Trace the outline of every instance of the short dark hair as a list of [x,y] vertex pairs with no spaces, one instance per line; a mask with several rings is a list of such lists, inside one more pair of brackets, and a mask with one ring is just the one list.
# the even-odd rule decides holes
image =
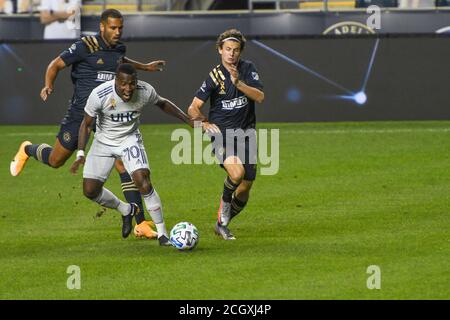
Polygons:
[[235,38],[233,39],[228,39],[231,40],[237,39],[240,44],[240,46],[242,52],[245,46],[246,40],[244,36],[239,30],[235,29],[228,29],[218,36],[216,44],[216,48],[222,48],[223,42],[229,38]]
[[120,63],[116,69],[116,76],[120,73],[124,73],[130,75],[137,76],[137,73],[135,68],[132,64],[126,63],[122,63],[121,65]]
[[102,12],[100,21],[104,23],[106,23],[109,17],[110,18],[119,19],[123,19],[121,12],[115,9],[106,9],[106,10]]

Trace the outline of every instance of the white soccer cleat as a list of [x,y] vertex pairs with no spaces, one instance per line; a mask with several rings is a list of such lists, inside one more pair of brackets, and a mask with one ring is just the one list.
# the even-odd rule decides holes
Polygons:
[[221,197],[218,213],[218,221],[219,221],[221,225],[226,226],[228,225],[231,219],[231,203],[229,202],[224,202],[222,198]]
[[12,176],[18,176],[22,171],[29,157],[25,152],[25,146],[33,144],[29,141],[24,141],[20,146],[18,151],[15,156],[13,161],[11,161],[10,166],[10,172]]

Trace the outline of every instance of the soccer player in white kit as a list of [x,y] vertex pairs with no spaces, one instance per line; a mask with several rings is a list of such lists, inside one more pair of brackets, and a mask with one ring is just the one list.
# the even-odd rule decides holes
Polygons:
[[[142,195],[146,206],[156,226],[160,245],[171,245],[163,217],[162,206],[160,198],[150,181],[150,169],[141,134],[139,130],[139,118],[144,105],[156,105],[165,112],[192,126],[192,122],[186,114],[169,100],[159,96],[151,85],[137,79],[136,71],[132,65],[126,63],[118,66],[115,79],[104,83],[95,88],[90,95],[85,107],[85,115],[80,127],[79,134],[77,158],[71,167],[71,172],[76,173],[79,166],[85,163],[83,174],[83,192],[86,197],[107,208],[116,209],[122,214],[123,220],[122,232],[130,231],[132,227],[132,218],[139,210],[138,205],[123,202],[115,195],[103,186],[114,166],[115,159],[120,158]],[[85,159],[84,151],[89,139],[91,129],[96,117],[97,125],[93,143]]]

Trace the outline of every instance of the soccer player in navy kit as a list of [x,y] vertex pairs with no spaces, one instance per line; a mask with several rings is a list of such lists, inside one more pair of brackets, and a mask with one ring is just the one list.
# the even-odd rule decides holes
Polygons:
[[[84,108],[88,97],[92,90],[102,83],[113,79],[117,66],[121,63],[126,62],[131,63],[137,70],[152,71],[160,71],[165,62],[160,60],[145,64],[134,61],[126,57],[126,47],[120,40],[123,28],[123,18],[120,12],[114,9],[109,9],[102,12],[99,35],[91,36],[85,36],[63,52],[50,63],[45,74],[45,85],[40,94],[44,102],[52,92],[54,87],[54,83],[59,72],[68,66],[72,66],[71,76],[74,87],[74,93],[68,110],[63,120],[54,147],[47,144],[33,144],[28,141],[22,143],[10,167],[11,174],[15,176],[19,175],[29,157],[32,156],[37,160],[53,168],[59,168],[66,162],[77,148],[79,129],[84,116]],[[135,215],[137,226],[135,230],[137,234],[149,238],[156,238],[156,233],[150,228],[151,222],[145,219],[141,196],[130,176],[126,171],[121,161],[116,161],[116,168],[120,175],[123,192],[128,202],[137,204],[140,210],[133,209],[129,216],[124,216],[124,225],[129,225],[133,215]],[[122,237],[127,237],[131,231],[128,227],[122,232]]]
[[[202,121],[202,128],[213,136],[213,150],[227,174],[224,184],[224,190],[220,202],[217,221],[215,227],[215,232],[226,240],[234,240],[235,238],[228,228],[231,219],[241,212],[249,200],[249,193],[256,176],[256,131],[255,102],[262,103],[264,99],[263,87],[256,68],[252,62],[240,59],[246,40],[240,31],[235,29],[230,29],[222,33],[217,39],[216,46],[221,57],[221,64],[212,69],[208,77],[197,92],[188,110],[188,114],[192,119]],[[210,100],[210,109],[208,119],[203,115],[200,109],[209,98]]]

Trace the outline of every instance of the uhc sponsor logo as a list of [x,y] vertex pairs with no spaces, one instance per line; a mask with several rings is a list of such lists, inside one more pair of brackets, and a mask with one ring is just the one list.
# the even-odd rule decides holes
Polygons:
[[248,104],[248,100],[247,97],[243,96],[230,100],[223,100],[222,103],[222,109],[225,110],[229,110],[238,109],[244,107]]
[[115,74],[113,73],[115,72],[110,72],[102,71],[97,73],[97,77],[96,81],[104,82],[107,81],[114,79]]
[[136,110],[131,112],[115,114],[111,114],[111,120],[114,122],[129,122],[135,119],[137,114]]

